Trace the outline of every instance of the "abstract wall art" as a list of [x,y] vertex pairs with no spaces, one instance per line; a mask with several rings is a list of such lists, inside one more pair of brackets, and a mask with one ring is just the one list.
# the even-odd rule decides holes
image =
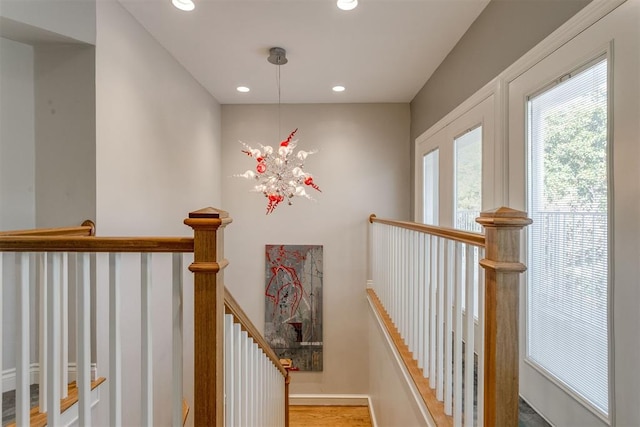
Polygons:
[[265,326],[265,337],[279,358],[292,360],[294,369],[302,371],[323,371],[322,293],[323,289],[323,247],[319,245],[266,245]]

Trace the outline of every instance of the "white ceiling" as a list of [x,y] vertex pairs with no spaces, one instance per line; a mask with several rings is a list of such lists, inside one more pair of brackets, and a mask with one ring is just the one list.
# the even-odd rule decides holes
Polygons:
[[[410,102],[490,0],[360,0],[359,6],[351,11],[340,11],[333,0],[195,0],[195,11],[183,12],[173,7],[170,0],[118,0],[221,104],[274,103],[278,101],[276,78],[277,66],[267,63],[269,48],[278,46],[287,50],[288,64],[281,66],[281,103],[337,103]],[[236,91],[238,85],[250,86],[251,92],[242,94]],[[334,94],[331,89],[335,85],[345,85],[346,91]]]

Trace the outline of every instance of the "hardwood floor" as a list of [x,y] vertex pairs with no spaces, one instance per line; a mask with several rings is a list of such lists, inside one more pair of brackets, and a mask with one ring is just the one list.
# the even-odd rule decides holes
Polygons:
[[369,411],[368,406],[304,406],[292,405],[290,408],[290,427],[372,427]]

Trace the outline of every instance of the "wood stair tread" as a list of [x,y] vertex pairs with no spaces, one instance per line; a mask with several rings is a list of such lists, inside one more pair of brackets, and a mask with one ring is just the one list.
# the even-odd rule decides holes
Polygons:
[[[60,406],[61,414],[78,402],[78,389],[75,381],[68,384],[68,393],[67,398],[61,399]],[[47,425],[47,412],[39,412],[39,406],[34,406],[30,412],[30,427],[43,427]],[[93,390],[101,384],[106,381],[106,378],[101,377],[91,382],[91,390]],[[8,424],[8,427],[14,427],[16,426],[15,422]]]

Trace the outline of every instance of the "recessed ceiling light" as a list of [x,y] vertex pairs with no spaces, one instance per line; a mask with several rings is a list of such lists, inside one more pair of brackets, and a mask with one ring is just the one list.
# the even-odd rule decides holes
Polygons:
[[341,92],[345,91],[345,87],[343,86],[337,85],[339,86],[335,86],[331,89],[335,92]]
[[337,7],[342,10],[352,10],[356,8],[358,4],[358,0],[337,0]]
[[172,0],[172,4],[177,8],[184,11],[190,11],[194,10],[195,6],[194,2],[191,0]]
[[245,86],[238,86],[237,89],[237,91],[242,93],[246,93],[250,91],[250,88]]

